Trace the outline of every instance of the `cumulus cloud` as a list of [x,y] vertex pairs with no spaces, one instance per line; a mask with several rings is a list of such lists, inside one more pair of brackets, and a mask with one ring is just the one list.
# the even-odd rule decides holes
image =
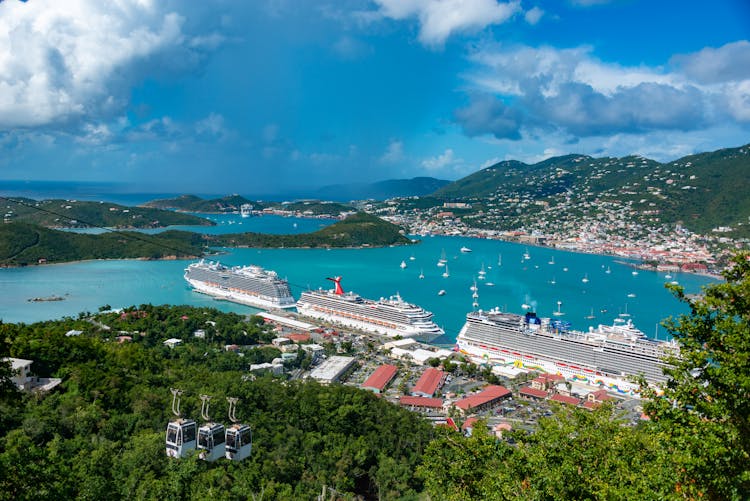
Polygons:
[[[170,61],[180,61],[180,65],[190,65],[200,60],[201,51],[214,48],[221,43],[221,37],[208,35],[190,37],[183,31],[184,17],[164,7],[164,3],[148,0],[122,0],[115,2],[101,2],[97,0],[35,0],[30,2],[0,2],[0,129],[39,126],[100,119],[120,113],[129,100],[130,86],[138,78],[136,66],[150,62],[153,68],[170,68]],[[160,63],[154,59],[182,50],[182,55],[191,57],[166,57]]]
[[[470,103],[454,112],[454,118],[468,136],[491,135],[499,139],[519,140],[526,133],[555,130],[579,137],[624,133],[641,133],[658,130],[697,130],[726,121],[750,123],[750,43],[743,41],[674,58],[671,62],[672,72],[663,67],[627,66],[603,62],[594,57],[590,47],[559,49],[551,47],[507,46],[481,47],[471,58],[476,68],[466,76],[470,83]],[[743,62],[733,68],[731,61]]]
[[743,40],[724,45],[718,48],[707,47],[695,53],[673,56],[670,62],[678,70],[699,83],[711,84],[721,82],[745,80],[750,79],[750,42]]
[[524,18],[527,23],[531,25],[536,25],[541,19],[545,11],[536,6],[530,9],[524,14]]
[[392,140],[389,144],[384,153],[380,158],[380,162],[383,163],[392,164],[400,162],[404,160],[403,142],[399,140]]
[[501,24],[507,21],[521,11],[520,0],[516,0],[508,2],[499,2],[495,0],[374,0],[380,7],[379,11],[380,15],[393,19],[402,20],[415,18],[419,21],[420,27],[418,38],[423,44],[431,46],[441,46],[453,33],[479,31],[490,25]]
[[444,153],[435,157],[424,159],[421,163],[422,166],[428,170],[433,171],[441,170],[456,163],[460,162],[460,159],[454,158],[454,153],[452,149],[449,148],[444,151]]

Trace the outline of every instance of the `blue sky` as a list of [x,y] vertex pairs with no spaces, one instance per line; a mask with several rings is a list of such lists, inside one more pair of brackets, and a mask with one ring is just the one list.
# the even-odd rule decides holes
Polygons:
[[118,182],[135,191],[264,194],[313,188],[328,184],[428,176],[454,180],[505,158],[533,162],[570,152],[609,157],[638,154],[663,161],[694,153],[750,143],[750,4],[744,0],[610,0],[507,1],[487,0],[208,0],[196,3],[172,0],[65,0],[0,0],[0,179]]

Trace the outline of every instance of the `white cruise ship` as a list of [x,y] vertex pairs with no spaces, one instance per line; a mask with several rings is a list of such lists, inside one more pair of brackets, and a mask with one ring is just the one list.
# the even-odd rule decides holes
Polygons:
[[560,374],[570,380],[606,387],[617,392],[636,395],[639,389],[631,380],[632,376],[643,374],[648,382],[659,385],[667,379],[661,370],[668,365],[662,360],[667,354],[679,354],[678,346],[672,342],[650,340],[630,322],[624,325],[600,326],[587,332],[569,330],[569,324],[560,320],[536,317],[534,313],[528,312],[524,315],[504,313],[496,309],[469,313],[457,339],[457,346],[460,352],[491,363]]
[[327,321],[336,322],[346,326],[392,337],[413,338],[420,341],[429,342],[445,333],[432,319],[433,314],[416,305],[403,301],[398,294],[389,298],[382,298],[377,301],[363,298],[352,292],[345,292],[341,286],[341,277],[327,278],[335,283],[334,289],[330,290],[319,289],[302,293],[297,304],[297,310],[302,315]]
[[264,269],[258,266],[227,267],[217,262],[201,260],[197,263],[192,263],[186,268],[184,277],[195,290],[218,298],[261,308],[281,308],[285,309],[295,307],[295,302],[287,281],[280,279],[275,272]]

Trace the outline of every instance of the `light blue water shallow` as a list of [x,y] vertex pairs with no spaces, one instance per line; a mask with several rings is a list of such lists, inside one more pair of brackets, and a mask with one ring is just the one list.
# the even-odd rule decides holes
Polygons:
[[[484,281],[477,280],[480,308],[496,307],[521,314],[521,304],[529,304],[540,316],[550,316],[559,308],[574,328],[583,330],[600,323],[611,324],[619,314],[628,313],[637,327],[653,337],[657,331],[657,324],[668,316],[687,312],[687,308],[676,301],[664,286],[665,281],[677,280],[690,293],[700,292],[701,286],[714,281],[706,277],[677,273],[668,280],[663,273],[640,271],[634,276],[630,267],[615,262],[615,258],[532,247],[492,240],[434,236],[425,238],[415,246],[368,249],[228,249],[217,258],[227,265],[255,264],[277,271],[280,276],[288,279],[296,298],[306,288],[331,288],[325,277],[341,275],[344,288],[373,299],[399,293],[406,300],[434,312],[436,321],[447,333],[437,343],[453,343],[472,304],[471,287],[483,264],[487,273]],[[190,261],[126,261],[112,260],[0,270],[0,319],[5,322],[30,322],[76,315],[82,311],[96,311],[100,305],[108,304],[115,308],[144,303],[213,306],[223,310],[250,313],[258,310],[214,299],[190,290],[183,278],[183,270]],[[444,269],[436,265],[444,248],[448,260],[449,278],[441,277]],[[65,296],[64,302],[28,302],[29,297]],[[293,223],[290,218],[276,218],[277,229]],[[462,245],[471,248],[474,252],[460,253]],[[659,326],[658,337],[665,338],[667,333]],[[528,248],[531,258],[525,261],[522,256]],[[312,226],[320,224],[319,220],[307,220]],[[399,266],[402,261],[408,265],[404,270]],[[585,319],[593,311],[595,319]],[[438,297],[441,288],[447,293]],[[418,279],[421,270],[425,279]]]

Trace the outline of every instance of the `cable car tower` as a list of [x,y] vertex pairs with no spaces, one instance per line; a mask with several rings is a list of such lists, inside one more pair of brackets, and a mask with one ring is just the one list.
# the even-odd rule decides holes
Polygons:
[[252,448],[252,432],[249,425],[239,423],[235,415],[238,398],[226,397],[229,404],[228,417],[233,424],[226,429],[226,458],[235,461],[240,461],[250,456]]
[[204,420],[204,424],[198,429],[198,440],[197,447],[200,451],[199,455],[201,459],[212,462],[220,458],[225,457],[225,428],[223,424],[211,422],[208,412],[211,397],[207,395],[201,395],[202,404],[201,415]]
[[190,452],[196,448],[196,422],[190,419],[182,419],[180,416],[180,398],[182,391],[175,388],[170,388],[173,395],[172,406],[172,412],[178,418],[169,422],[166,432],[166,453],[169,457],[180,458],[186,457]]

